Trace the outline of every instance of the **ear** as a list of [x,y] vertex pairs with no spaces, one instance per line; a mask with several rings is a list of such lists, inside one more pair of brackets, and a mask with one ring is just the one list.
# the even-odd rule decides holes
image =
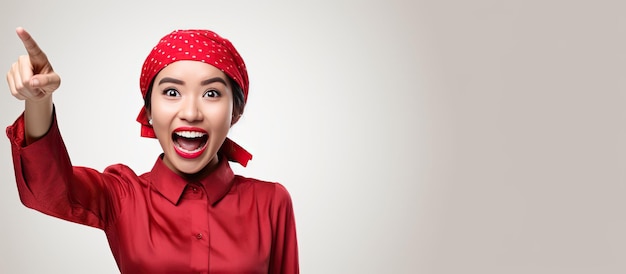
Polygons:
[[152,125],[152,116],[150,111],[146,109],[146,116],[150,125]]

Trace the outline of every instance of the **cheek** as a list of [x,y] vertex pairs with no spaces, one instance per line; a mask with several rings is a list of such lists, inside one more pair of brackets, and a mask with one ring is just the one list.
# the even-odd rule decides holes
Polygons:
[[233,104],[231,96],[224,96],[218,101],[208,101],[203,103],[201,107],[205,119],[211,120],[212,124],[219,124],[228,123],[232,120],[233,110]]
[[226,127],[229,128],[232,120],[232,107],[225,105],[220,105],[219,107],[215,106],[208,108],[206,112],[205,118],[209,119],[211,124],[217,126],[219,125],[220,128]]
[[158,100],[152,100],[151,110],[152,126],[157,136],[160,140],[162,136],[169,135],[169,130],[170,124],[175,113],[172,109],[166,107],[163,103]]

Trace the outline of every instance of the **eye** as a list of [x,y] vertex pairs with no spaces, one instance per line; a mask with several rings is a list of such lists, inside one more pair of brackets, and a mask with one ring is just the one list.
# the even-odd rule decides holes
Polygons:
[[170,97],[176,97],[180,96],[180,92],[175,89],[170,88],[163,91],[163,95]]
[[211,98],[219,97],[221,95],[219,91],[211,89],[211,90],[206,91],[203,96],[204,97],[213,97]]

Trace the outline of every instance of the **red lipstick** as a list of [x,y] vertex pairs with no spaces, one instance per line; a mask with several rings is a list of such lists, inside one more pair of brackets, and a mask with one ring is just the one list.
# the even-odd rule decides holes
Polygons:
[[208,141],[208,133],[204,129],[195,127],[180,127],[175,129],[172,135],[173,142],[176,153],[180,156],[187,159],[191,159],[196,158],[203,154],[207,147]]

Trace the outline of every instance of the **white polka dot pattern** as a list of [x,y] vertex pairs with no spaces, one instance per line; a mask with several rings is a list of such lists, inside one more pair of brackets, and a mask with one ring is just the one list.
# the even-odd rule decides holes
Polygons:
[[242,89],[244,93],[244,98],[247,99],[248,85],[248,77],[245,63],[230,41],[209,30],[176,30],[162,38],[159,42],[152,50],[143,65],[140,80],[140,86],[142,94],[145,97],[150,84],[153,79],[159,71],[168,65],[176,61],[183,60],[194,60],[210,64],[221,70],[235,81]]

